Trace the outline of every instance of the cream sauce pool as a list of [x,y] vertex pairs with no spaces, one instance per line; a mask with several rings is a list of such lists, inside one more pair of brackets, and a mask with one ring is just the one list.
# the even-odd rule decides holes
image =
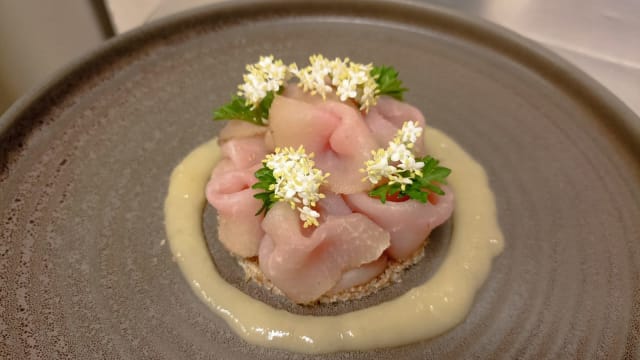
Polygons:
[[302,353],[322,353],[340,351],[362,350],[403,345],[439,335],[463,321],[471,308],[475,294],[489,274],[492,261],[503,249],[503,237],[497,221],[495,200],[484,169],[453,140],[437,129],[425,128],[425,137],[428,141],[428,153],[441,160],[441,164],[453,170],[447,181],[455,192],[454,225],[449,249],[439,269],[427,282],[390,301],[364,309],[335,316],[311,316],[299,315],[276,309],[247,295],[226,282],[219,274],[209,253],[202,229],[202,215],[206,202],[204,190],[213,168],[221,156],[215,138],[192,151],[173,171],[165,204],[165,224],[171,250],[183,274],[198,297],[227,322],[236,333],[248,342],[262,346],[279,348]]

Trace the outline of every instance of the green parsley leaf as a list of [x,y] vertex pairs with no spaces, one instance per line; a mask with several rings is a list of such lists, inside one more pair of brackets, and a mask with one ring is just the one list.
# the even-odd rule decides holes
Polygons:
[[371,70],[370,75],[376,80],[378,87],[377,94],[382,95],[387,95],[401,101],[403,100],[403,93],[409,89],[403,87],[402,81],[398,79],[398,72],[392,67],[383,65],[381,66],[376,66]]
[[234,95],[229,103],[215,110],[213,118],[215,120],[243,120],[257,125],[264,126],[266,125],[264,119],[268,119],[271,105],[275,97],[275,93],[271,90],[254,110],[247,104],[243,98]]
[[255,110],[256,117],[262,125],[265,125],[263,119],[269,119],[269,111],[273,101],[275,97],[274,91],[269,91],[265,97],[260,103],[258,107]]
[[369,192],[369,196],[380,199],[383,204],[386,202],[388,196],[399,195],[399,197],[407,197],[425,204],[428,200],[428,194],[433,193],[439,195],[444,195],[445,193],[439,185],[446,184],[446,178],[451,174],[451,169],[445,167],[439,166],[439,160],[430,156],[426,156],[416,161],[420,161],[425,164],[422,170],[422,176],[414,178],[412,184],[407,184],[403,191],[400,184],[396,183],[391,185],[385,184],[378,186]]
[[221,107],[214,111],[214,120],[242,120],[247,121],[252,123],[256,123],[254,111],[247,105],[245,103],[244,99],[237,96],[233,96],[231,102]]
[[388,184],[384,184],[377,187],[371,191],[369,192],[369,196],[379,198],[382,203],[386,203],[386,199],[389,191],[390,185]]
[[273,189],[270,189],[271,185],[276,185],[276,180],[273,174],[273,170],[268,168],[265,164],[263,167],[257,170],[254,174],[259,181],[253,185],[252,184],[252,189],[266,190],[262,192],[255,194],[253,197],[263,202],[262,206],[255,215],[257,216],[263,212],[266,213],[279,199],[277,198]]

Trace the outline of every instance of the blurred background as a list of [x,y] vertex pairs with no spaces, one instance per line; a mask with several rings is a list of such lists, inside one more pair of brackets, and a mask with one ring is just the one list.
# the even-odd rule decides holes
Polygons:
[[[189,9],[223,0],[0,0],[0,114],[4,112],[17,98],[48,79],[54,72],[98,46],[107,39],[154,20]],[[510,29],[543,45],[583,70],[608,88],[638,114],[640,114],[640,0],[421,0],[426,3],[434,4],[486,19]]]

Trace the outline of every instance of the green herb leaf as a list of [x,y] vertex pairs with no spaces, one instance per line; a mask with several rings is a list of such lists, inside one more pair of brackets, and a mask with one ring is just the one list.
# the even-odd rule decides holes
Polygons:
[[371,191],[369,192],[369,196],[376,198],[379,198],[382,203],[386,203],[386,201],[390,186],[389,184],[384,184],[377,187]]
[[274,190],[270,189],[271,185],[276,185],[276,180],[273,174],[273,170],[269,169],[265,164],[263,167],[257,170],[254,174],[259,181],[253,185],[252,184],[252,189],[260,189],[265,191],[254,195],[254,199],[255,198],[263,202],[262,206],[255,215],[260,215],[263,211],[266,215],[266,213],[278,200],[275,194]]
[[254,111],[247,105],[245,103],[244,99],[237,96],[233,96],[231,102],[221,107],[214,111],[214,120],[242,120],[247,121],[252,123],[256,123]]
[[426,202],[428,198],[428,193],[423,191],[419,188],[414,186],[408,186],[405,190],[406,196],[408,196],[412,199],[416,200],[422,203],[426,203]]
[[260,103],[258,107],[255,110],[255,117],[259,120],[261,125],[265,125],[264,120],[269,118],[269,111],[273,101],[275,97],[274,91],[269,91],[265,97]]
[[249,122],[258,125],[263,126],[267,125],[265,121],[269,116],[269,111],[272,103],[275,97],[275,93],[271,90],[254,110],[247,104],[243,98],[234,95],[229,103],[215,110],[213,118],[215,120],[240,120]]
[[398,72],[392,67],[383,65],[374,67],[370,73],[372,77],[374,77],[378,86],[377,93],[380,95],[387,95],[399,100],[403,101],[403,93],[409,89],[403,87],[402,81],[398,79]]
[[386,203],[387,197],[391,195],[397,194],[401,197],[407,196],[411,199],[424,203],[428,202],[428,194],[433,193],[441,196],[445,194],[440,185],[447,183],[446,178],[450,175],[451,170],[445,167],[439,166],[439,160],[430,156],[426,156],[416,161],[422,161],[425,165],[422,170],[422,176],[414,178],[412,184],[406,185],[403,191],[401,185],[396,183],[391,185],[387,184],[380,185],[369,192],[369,196],[380,199],[383,204]]

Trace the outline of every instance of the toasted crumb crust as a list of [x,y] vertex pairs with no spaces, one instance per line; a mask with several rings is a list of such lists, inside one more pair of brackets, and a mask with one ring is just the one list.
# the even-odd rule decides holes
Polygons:
[[[356,300],[374,293],[381,289],[394,283],[401,282],[401,276],[403,271],[409,267],[419,262],[424,256],[424,246],[420,246],[418,250],[407,259],[403,261],[398,261],[390,260],[386,269],[379,275],[375,278],[364,284],[358,285],[335,294],[325,294],[315,301],[307,304],[322,303],[332,303],[341,301]],[[263,287],[275,294],[285,296],[283,292],[279,289],[267,278],[259,267],[257,258],[245,258],[235,257],[239,264],[243,269],[248,280],[251,279]]]

